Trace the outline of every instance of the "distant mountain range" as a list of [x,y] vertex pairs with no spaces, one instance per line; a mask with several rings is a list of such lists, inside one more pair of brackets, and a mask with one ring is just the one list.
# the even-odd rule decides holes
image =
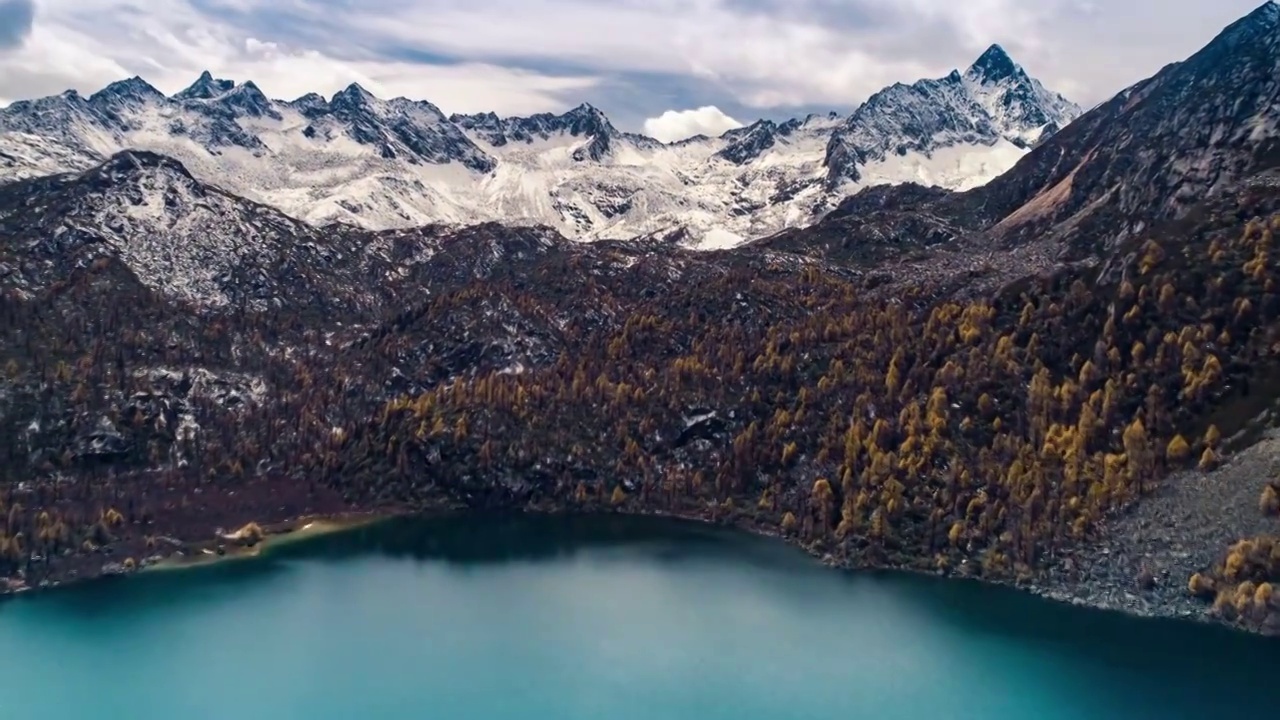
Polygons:
[[168,97],[138,77],[118,81],[87,97],[72,91],[0,108],[0,181],[86,169],[125,149],[152,151],[178,159],[194,177],[314,224],[344,222],[368,229],[410,227],[432,222],[463,224],[487,221],[546,224],[576,239],[622,238],[684,228],[688,240],[703,247],[726,246],[814,221],[847,196],[867,186],[908,181],[962,190],[988,182],[1079,115],[1081,109],[1032,78],[999,46],[991,46],[966,72],[884,88],[849,115],[812,115],[779,123],[764,119],[714,138],[700,136],[669,144],[616,129],[602,112],[586,103],[564,113],[503,118],[491,113],[447,116],[431,102],[398,98],[383,101],[354,83],[327,100],[314,92],[288,102],[268,98],[251,80],[239,84],[204,73],[188,88]]
[[[598,110],[584,105],[564,114],[503,119],[491,114],[447,118],[427,102],[379,100],[355,86],[327,101],[313,94],[285,104],[267,100],[252,83],[238,85],[206,75],[170,99],[138,79],[116,83],[86,99],[72,93],[14,105],[3,112],[6,144],[29,142],[21,172],[35,173],[36,160],[87,169],[0,184],[0,233],[23,240],[25,260],[0,261],[0,283],[31,289],[49,284],[74,247],[119,256],[145,286],[205,306],[375,307],[384,300],[367,284],[399,276],[435,256],[432,248],[403,249],[475,220],[539,226],[568,240],[628,234],[639,254],[713,244],[729,222],[737,222],[741,248],[874,272],[888,272],[892,282],[966,283],[971,293],[1068,262],[1105,263],[1115,245],[1163,221],[1180,217],[1208,197],[1266,179],[1270,161],[1280,156],[1275,65],[1280,14],[1271,3],[1231,26],[1196,55],[1128,88],[1061,129],[1043,121],[1050,96],[994,47],[963,75],[886,89],[848,117],[820,116],[780,124],[764,121],[711,138],[668,144],[616,130]],[[995,179],[960,191],[908,181],[867,187],[886,178],[872,174],[940,157],[993,157],[1005,151],[1018,161]],[[399,207],[409,228],[386,227],[394,222],[320,224]],[[122,138],[143,138],[170,151],[113,150]],[[894,120],[902,120],[916,143],[884,144]],[[771,183],[793,183],[794,191],[747,202]],[[1031,98],[993,91],[1002,82],[1031,89]],[[433,219],[422,206],[433,202],[456,213]],[[678,169],[679,158],[704,174],[696,178]],[[365,191],[363,205],[334,196]],[[502,263],[508,252],[496,249],[489,263]],[[1059,98],[1058,115],[1075,110]],[[662,185],[675,176],[688,185]],[[295,130],[278,130],[288,117]]]

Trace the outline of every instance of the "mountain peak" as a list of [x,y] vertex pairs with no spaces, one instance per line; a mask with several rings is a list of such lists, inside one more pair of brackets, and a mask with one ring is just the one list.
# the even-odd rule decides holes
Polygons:
[[752,124],[727,131],[721,137],[732,141],[715,155],[737,165],[742,165],[758,157],[767,150],[775,146],[779,128],[776,123],[768,119],[759,119]]
[[357,82],[353,82],[342,90],[335,93],[330,101],[332,105],[342,105],[361,106],[369,104],[376,97]]
[[236,96],[250,98],[256,102],[264,103],[269,102],[268,98],[254,82],[247,81],[233,88],[232,93]]
[[1280,37],[1280,3],[1270,0],[1224,28],[1212,41],[1185,62],[1201,61],[1213,65],[1226,61],[1227,58],[1238,59],[1244,55],[1260,53],[1268,55],[1273,55],[1280,51],[1280,45],[1277,41]]
[[235,87],[234,81],[214,78],[210,71],[205,70],[192,85],[177,93],[173,97],[180,100],[205,100],[213,98],[226,92]]
[[133,77],[111,83],[89,97],[90,102],[98,102],[109,99],[116,100],[133,100],[144,101],[148,99],[164,97],[162,93],[139,76]]
[[569,131],[574,135],[613,135],[617,132],[603,112],[589,103],[584,102],[564,114],[563,118],[568,121]]
[[1280,22],[1280,4],[1274,0],[1269,0],[1250,14],[1260,20],[1264,20],[1273,23]]
[[966,71],[965,76],[983,83],[996,83],[1025,74],[1020,66],[1012,59],[1004,48],[998,44],[992,44]]
[[155,152],[135,149],[128,149],[117,152],[95,168],[86,172],[90,174],[96,174],[116,180],[143,175],[154,172],[167,173],[189,180],[195,180],[184,165],[176,159]]
[[114,82],[105,87],[112,88],[147,90],[155,89],[145,80],[141,77],[136,75],[135,76]]
[[570,110],[565,114],[569,116],[588,117],[598,117],[603,118],[604,114],[600,109],[587,102],[583,102]]
[[998,43],[993,43],[981,54],[975,64],[980,64],[986,61],[998,61],[1011,62],[1012,60],[1006,50]]
[[828,141],[824,163],[827,169],[826,188],[831,191],[847,181],[860,182],[864,180],[858,168],[914,153],[930,158],[936,150],[952,145],[968,144],[992,147],[1002,141],[1026,149],[1080,115],[1080,109],[1029,76],[999,44],[989,46],[963,74],[956,70],[941,78],[920,80],[912,84],[896,83],[872,95],[848,117]]
[[224,106],[238,112],[257,117],[265,116],[278,117],[278,113],[272,108],[272,103],[254,82],[247,81],[223,95],[220,101]]
[[1273,29],[1280,26],[1280,4],[1273,0],[1269,0],[1227,28],[1229,29],[1241,26],[1263,30]]

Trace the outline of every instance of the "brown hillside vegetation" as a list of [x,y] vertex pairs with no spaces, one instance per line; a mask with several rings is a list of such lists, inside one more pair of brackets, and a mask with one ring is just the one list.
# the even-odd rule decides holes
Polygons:
[[[803,311],[777,323],[729,322],[711,326],[658,307],[640,308],[619,332],[592,337],[545,369],[518,375],[491,373],[391,401],[378,419],[354,429],[315,458],[323,473],[355,499],[405,501],[447,487],[474,502],[553,501],[568,497],[583,505],[605,503],[621,486],[632,509],[663,509],[779,525],[788,514],[800,519],[794,531],[807,544],[830,553],[949,568],[972,559],[988,577],[1028,576],[1064,542],[1086,538],[1097,520],[1137,499],[1172,466],[1214,466],[1221,454],[1221,431],[1205,419],[1229,400],[1248,394],[1250,376],[1274,354],[1279,307],[1269,253],[1279,221],[1270,198],[1180,225],[1187,239],[1137,243],[1119,285],[1097,287],[1089,277],[1061,273],[1039,287],[989,303],[927,302],[922,295],[885,303],[863,303],[852,285],[807,271],[798,285],[760,282],[756,289],[779,307],[798,304]],[[672,423],[693,408],[713,408],[727,442],[690,440]],[[731,287],[709,287],[707,296],[731,295]]]
[[[1106,270],[1071,268],[1022,283],[991,300],[959,302],[922,285],[891,299],[871,293],[842,269],[775,253],[627,255],[624,247],[550,245],[483,274],[410,277],[400,289],[406,309],[375,329],[309,326],[288,308],[210,314],[173,304],[144,288],[111,257],[80,266],[33,298],[10,289],[0,305],[5,390],[4,525],[0,572],[30,582],[96,570],[110,547],[115,557],[144,556],[158,537],[194,538],[311,512],[460,505],[668,512],[775,530],[841,562],[955,571],[998,580],[1033,579],[1066,545],[1089,541],[1103,519],[1137,501],[1175,467],[1214,467],[1246,419],[1232,409],[1252,401],[1250,386],[1271,371],[1280,338],[1280,299],[1272,253],[1280,221],[1278,193],[1263,187],[1215,202],[1124,244]],[[456,251],[488,253],[507,231],[487,226]]]
[[[169,508],[150,507],[150,497],[188,507],[202,484],[269,484],[274,462],[313,485],[329,485],[353,505],[416,505],[444,495],[470,504],[574,503],[700,514],[777,526],[790,513],[801,541],[840,556],[858,553],[868,561],[958,567],[1000,578],[1028,576],[1064,542],[1086,538],[1097,520],[1137,499],[1173,465],[1216,463],[1222,433],[1205,419],[1224,402],[1247,392],[1250,377],[1273,353],[1277,300],[1268,255],[1277,221],[1269,198],[1253,197],[1232,213],[1209,213],[1179,242],[1146,240],[1136,245],[1118,285],[1089,288],[1094,279],[1067,272],[992,303],[933,302],[923,293],[890,302],[861,302],[856,286],[817,270],[749,277],[732,271],[663,301],[639,302],[616,329],[567,328],[559,353],[522,372],[493,369],[392,399],[367,423],[354,396],[374,397],[381,370],[399,366],[421,376],[439,357],[414,358],[410,350],[434,317],[456,318],[493,294],[492,286],[468,286],[438,296],[372,343],[312,366],[304,358],[285,368],[261,358],[283,396],[276,405],[217,415],[194,449],[198,464],[175,459],[179,436],[136,395],[120,419],[133,435],[112,470],[126,470],[131,459],[151,468],[158,490],[124,493],[119,475],[102,484],[112,502],[86,516],[83,508],[107,498],[71,497],[60,485],[39,483],[33,503],[7,502],[10,562],[103,540]],[[43,371],[47,392],[62,387],[71,406],[92,406],[95,392],[133,376],[101,336],[75,366],[35,354],[26,367]],[[723,322],[709,323],[703,311],[745,292],[773,315],[722,313]],[[527,316],[555,314],[535,292],[506,288],[507,300]],[[68,452],[41,463],[46,477],[102,455]],[[205,361],[223,360],[217,324],[200,331]],[[115,519],[120,498],[128,498],[130,523]],[[27,371],[15,356],[9,371],[21,378]],[[72,492],[95,493],[92,482]]]

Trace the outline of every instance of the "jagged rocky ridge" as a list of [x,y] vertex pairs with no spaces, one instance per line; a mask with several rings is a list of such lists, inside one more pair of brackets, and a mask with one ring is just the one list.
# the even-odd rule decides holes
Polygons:
[[[695,516],[785,535],[838,565],[911,567],[1020,584],[1054,596],[1156,614],[1198,613],[1274,633],[1280,604],[1258,587],[1280,579],[1255,541],[1242,565],[1226,553],[1237,529],[1277,527],[1250,492],[1207,498],[1214,508],[1190,508],[1168,499],[1144,515],[1152,495],[1207,501],[1204,493],[1168,493],[1249,442],[1274,408],[1280,323],[1280,277],[1269,259],[1280,213],[1273,129],[1240,132],[1274,97],[1274,78],[1257,70],[1275,59],[1280,13],[1269,3],[1183,63],[1138,86],[1152,91],[1118,111],[1109,103],[1044,141],[998,182],[961,194],[914,185],[865,189],[819,224],[725,251],[691,252],[678,231],[631,240],[576,243],[549,227],[316,228],[202,183],[170,158],[127,151],[88,171],[0,185],[0,464],[5,520],[0,540],[0,570],[18,588],[135,567],[174,550],[196,553],[224,529],[316,512],[417,510],[442,506],[614,509]],[[1086,162],[1033,236],[1014,221],[1060,183],[1056,158],[1089,156],[1087,143],[1115,140],[1120,154]],[[232,248],[243,233],[271,251],[236,254],[235,270],[209,279],[196,262],[168,262],[179,242],[185,259]],[[1158,146],[1129,126],[1157,131],[1164,115],[1219,125],[1164,133],[1160,165],[1145,162]],[[1189,601],[1185,583],[1194,571],[1213,579],[1220,607]],[[1219,182],[1188,202],[1178,196],[1203,178],[1163,167],[1215,167]],[[1095,550],[1156,546],[1174,550],[1101,563]],[[1141,201],[1118,191],[1157,172]],[[158,222],[147,212],[173,197],[173,211]],[[275,263],[306,265],[308,272],[277,273]]]
[[207,71],[192,85],[168,98],[140,78],[119,81],[85,98],[76,92],[16,103],[0,111],[0,180],[88,168],[124,148],[154,151],[178,159],[197,177],[315,224],[342,221],[373,230],[438,222],[461,224],[488,221],[546,224],[573,238],[628,237],[685,227],[688,239],[707,247],[725,246],[811,220],[861,186],[914,179],[959,189],[983,183],[1008,167],[1034,143],[1079,114],[1079,109],[1032,79],[996,45],[964,73],[887,89],[850,116],[816,115],[780,123],[764,120],[715,138],[699,137],[671,144],[618,130],[600,110],[584,104],[563,113],[504,118],[489,114],[447,116],[429,102],[404,99],[380,100],[355,83],[328,99],[312,93],[291,101],[269,100],[254,83],[216,79]]

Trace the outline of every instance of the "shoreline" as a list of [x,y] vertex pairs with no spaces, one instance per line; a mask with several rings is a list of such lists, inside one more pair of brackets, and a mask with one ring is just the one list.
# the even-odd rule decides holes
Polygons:
[[[840,558],[807,545],[798,539],[777,531],[742,522],[722,522],[715,519],[689,514],[664,511],[649,511],[628,514],[660,517],[724,528],[729,528],[756,536],[778,541],[802,551],[829,569],[844,572],[885,572],[927,576],[954,582],[968,582],[1010,589],[1048,601],[1102,612],[1118,614],[1137,619],[1192,622],[1261,637],[1280,638],[1280,634],[1257,627],[1224,621],[1210,614],[1207,603],[1201,612],[1195,612],[1166,603],[1144,601],[1139,596],[1119,588],[1098,589],[1093,592],[1083,583],[1069,583],[1046,576],[1024,583],[1013,580],[987,578],[950,571],[931,570],[904,564],[860,562],[852,558]],[[1099,597],[1109,592],[1132,596],[1138,601],[1131,604],[1101,601]]]
[[[175,554],[167,556],[157,562],[138,568],[137,573],[170,572],[208,567],[229,562],[259,558],[274,548],[313,538],[375,525],[406,513],[356,512],[328,516],[322,515],[308,515],[263,527],[264,537],[251,545],[227,545],[223,554],[202,546],[198,554]],[[212,540],[201,545],[218,544]]]
[[[726,518],[686,511],[628,510],[527,506],[517,512],[537,515],[578,514],[611,514],[661,518],[732,530],[782,543],[799,550],[829,569],[845,572],[891,572],[927,576],[952,581],[966,581],[1006,588],[1029,594],[1047,601],[1123,615],[1133,618],[1190,621],[1263,637],[1280,637],[1263,629],[1223,621],[1209,614],[1208,607],[1198,613],[1164,603],[1143,601],[1132,604],[1105,602],[1099,598],[1116,593],[1133,595],[1119,588],[1089,588],[1086,583],[1068,583],[1049,575],[1027,582],[979,577],[954,571],[931,570],[904,563],[861,561],[855,557],[840,557],[805,543],[799,538],[742,517]],[[272,550],[292,543],[371,526],[405,517],[431,518],[466,509],[451,507],[414,510],[399,508],[382,510],[345,512],[331,515],[307,515],[264,525],[262,539],[250,545],[236,545],[224,537],[189,544],[199,552],[191,554],[174,553],[154,562],[123,572],[71,577],[66,580],[16,589],[0,587],[0,599],[89,583],[93,581],[142,573],[165,573],[217,566],[224,563],[260,559]],[[221,555],[210,547],[224,546]]]

